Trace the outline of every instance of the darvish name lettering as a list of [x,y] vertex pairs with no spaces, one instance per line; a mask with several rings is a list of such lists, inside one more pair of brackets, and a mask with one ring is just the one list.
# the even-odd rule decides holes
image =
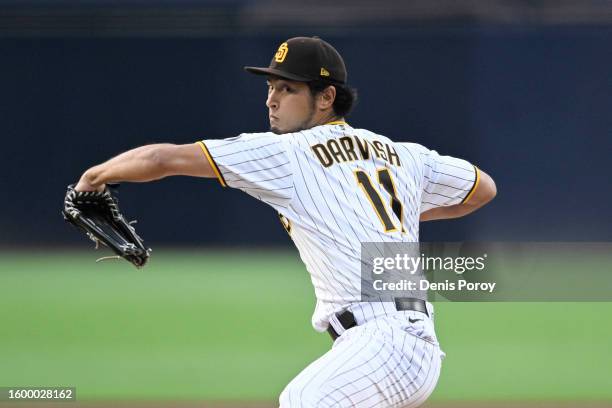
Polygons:
[[329,167],[335,163],[341,163],[359,160],[368,160],[372,155],[387,162],[392,165],[401,166],[400,160],[398,155],[394,148],[389,144],[378,141],[371,141],[363,140],[356,136],[343,136],[345,137],[330,139],[323,143],[319,143],[311,146],[311,148],[318,159],[324,167]]

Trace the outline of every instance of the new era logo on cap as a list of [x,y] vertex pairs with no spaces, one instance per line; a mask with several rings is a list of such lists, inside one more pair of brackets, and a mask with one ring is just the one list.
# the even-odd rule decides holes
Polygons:
[[249,72],[261,75],[272,75],[292,80],[305,82],[322,80],[334,84],[346,84],[347,74],[344,62],[337,50],[328,43],[317,37],[295,37],[284,42],[279,46],[270,63],[269,67],[243,67]]

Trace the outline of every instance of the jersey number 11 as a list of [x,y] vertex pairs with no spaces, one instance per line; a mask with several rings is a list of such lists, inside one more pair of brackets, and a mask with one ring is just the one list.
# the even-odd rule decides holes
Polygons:
[[[366,196],[372,205],[379,219],[383,225],[385,232],[390,232],[399,231],[391,219],[381,196],[374,186],[367,173],[362,170],[356,170],[355,175],[356,179]],[[389,170],[387,168],[377,169],[378,181],[389,194],[391,197],[391,209],[400,221],[401,231],[405,232],[403,226],[403,206],[397,195],[397,191]]]

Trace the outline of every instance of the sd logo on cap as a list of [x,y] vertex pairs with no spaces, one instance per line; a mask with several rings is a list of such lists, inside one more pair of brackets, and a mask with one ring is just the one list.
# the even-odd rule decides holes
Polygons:
[[284,61],[288,51],[288,46],[287,42],[283,42],[279,47],[275,55],[274,60],[279,63],[281,63]]

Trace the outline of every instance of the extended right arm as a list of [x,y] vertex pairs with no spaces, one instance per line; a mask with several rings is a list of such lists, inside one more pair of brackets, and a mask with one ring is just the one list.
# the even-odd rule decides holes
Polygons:
[[200,143],[179,145],[169,144],[155,144],[143,146],[125,152],[101,164],[92,167],[83,173],[76,187],[76,191],[91,191],[103,189],[105,184],[109,182],[148,182],[170,176],[180,175],[211,178],[216,176],[212,167],[207,159]]

